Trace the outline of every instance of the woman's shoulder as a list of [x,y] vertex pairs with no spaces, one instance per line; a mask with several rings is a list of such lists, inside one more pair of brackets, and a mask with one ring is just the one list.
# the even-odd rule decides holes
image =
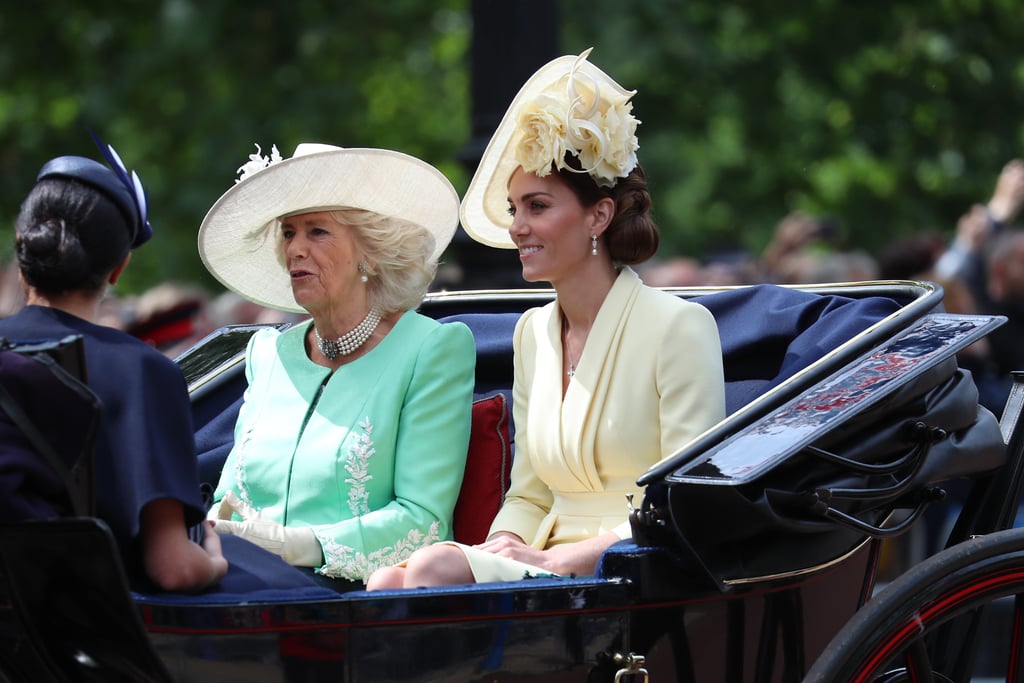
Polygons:
[[473,335],[468,326],[458,321],[442,322],[413,311],[405,313],[388,335],[388,339],[364,358],[378,366],[384,365],[396,372],[412,371],[417,374],[425,369],[430,373],[456,373],[462,376],[471,375],[476,360],[476,347]]
[[467,325],[459,321],[448,321],[442,322],[430,317],[414,311],[409,311],[401,317],[398,329],[399,334],[406,339],[413,339],[422,344],[428,342],[433,345],[452,346],[474,346],[474,339],[472,333]]
[[92,351],[103,354],[125,363],[135,361],[157,366],[178,368],[176,362],[153,346],[142,340],[120,329],[83,321],[76,329],[84,336],[87,356]]
[[87,349],[110,349],[119,354],[166,357],[152,346],[123,330],[110,326],[98,324],[58,309],[44,306],[29,305],[24,307],[18,312],[0,322],[0,332],[12,340],[36,341],[61,338],[70,335],[81,335],[86,342]]
[[656,309],[670,315],[697,317],[711,317],[710,311],[700,303],[688,300],[666,291],[643,284],[640,288],[638,298],[646,307]]
[[515,354],[518,357],[524,354],[530,355],[534,352],[539,338],[543,338],[551,316],[556,315],[557,302],[553,301],[545,305],[528,309],[520,316],[516,324],[513,337],[513,346]]
[[291,336],[303,334],[298,328],[305,326],[298,325],[290,328],[284,331],[271,327],[263,328],[256,331],[249,340],[248,349],[250,353],[266,348],[272,348],[276,346],[277,340],[286,334]]
[[271,326],[257,330],[249,340],[246,351],[246,359],[248,364],[259,365],[264,361],[279,358],[283,355],[288,355],[287,348],[292,347],[304,353],[304,337],[308,323],[299,323],[284,330]]
[[108,390],[131,392],[131,387],[140,386],[151,392],[160,393],[159,387],[184,385],[184,377],[179,364],[151,345],[123,331],[108,327],[95,326],[89,334],[84,334],[86,363],[90,384],[96,387],[104,386]]
[[643,336],[651,343],[660,338],[668,338],[680,335],[717,335],[717,323],[711,312],[701,304],[681,298],[671,293],[643,285],[637,298],[637,303],[631,315],[630,328],[643,331]]
[[517,325],[518,329],[524,329],[527,325],[540,323],[542,325],[547,323],[552,316],[556,314],[557,301],[551,301],[544,305],[531,308],[525,310],[518,320]]
[[395,327],[401,334],[412,335],[426,335],[436,333],[440,330],[447,328],[452,328],[465,327],[463,324],[456,321],[447,321],[443,322],[414,310],[410,310],[401,315]]

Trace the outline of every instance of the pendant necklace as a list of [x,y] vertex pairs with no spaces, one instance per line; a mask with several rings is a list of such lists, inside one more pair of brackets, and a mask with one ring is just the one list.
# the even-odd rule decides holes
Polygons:
[[574,378],[576,363],[574,359],[569,345],[568,332],[568,325],[566,319],[563,314],[562,321],[562,328],[563,342],[565,347],[566,355],[569,361],[569,367],[567,374],[569,378]]
[[381,314],[376,306],[372,306],[364,319],[354,328],[335,340],[325,340],[320,335],[314,323],[315,340],[320,351],[328,360],[333,360],[340,356],[348,355],[360,348],[368,339],[376,329],[381,319]]

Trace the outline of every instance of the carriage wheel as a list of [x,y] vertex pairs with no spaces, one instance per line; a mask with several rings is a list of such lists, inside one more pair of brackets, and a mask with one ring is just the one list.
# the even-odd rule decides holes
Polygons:
[[[931,557],[901,575],[860,609],[823,651],[804,679],[804,683],[883,683],[968,681],[975,675],[975,664],[1000,671],[997,679],[989,671],[986,680],[1004,680],[1008,683],[1024,683],[1024,529],[1010,529],[960,543]],[[992,627],[998,617],[1008,617],[1005,626]],[[978,657],[979,647],[991,648],[984,657]]]

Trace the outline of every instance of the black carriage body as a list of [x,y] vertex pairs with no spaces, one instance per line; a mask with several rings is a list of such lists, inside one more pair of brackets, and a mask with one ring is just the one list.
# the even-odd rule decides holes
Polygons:
[[[241,604],[207,596],[132,595],[137,618],[165,670],[150,680],[205,681],[612,681],[649,671],[653,681],[799,681],[829,640],[871,596],[879,560],[879,538],[904,508],[914,508],[939,474],[928,471],[929,449],[885,417],[912,403],[911,418],[921,414],[920,395],[957,394],[946,387],[959,376],[953,354],[999,321],[980,317],[946,318],[946,331],[933,334],[929,326],[941,310],[942,290],[928,283],[888,282],[790,289],[815,300],[796,324],[816,342],[815,320],[837,329],[841,315],[826,317],[849,302],[864,302],[853,333],[833,329],[842,341],[820,341],[817,358],[793,359],[793,342],[762,328],[724,340],[727,378],[734,388],[730,416],[677,455],[642,476],[647,493],[633,514],[634,540],[613,546],[602,559],[597,576],[381,592],[350,591],[328,600],[255,599]],[[478,346],[477,389],[480,395],[511,388],[511,326],[524,309],[550,301],[551,291],[432,294],[420,310],[438,319],[462,319],[474,329]],[[214,336],[180,359],[188,377],[199,431],[230,422],[244,383],[241,353],[252,328],[232,328]],[[866,474],[884,497],[846,503],[831,495],[864,480],[826,463],[824,479],[806,479],[786,493],[817,495],[819,500],[800,509],[765,501],[764,490],[793,479],[793,473],[816,468],[814,459],[858,448],[884,429],[892,429],[899,446],[866,451],[919,452],[913,467]],[[979,412],[978,440],[955,444],[945,460],[973,462],[949,475],[969,478],[1000,466],[1003,451],[991,439],[994,419]],[[740,461],[714,458],[767,423],[784,430],[787,414],[804,408],[817,391],[825,398],[817,406],[820,427],[799,423],[782,448],[753,438]],[[676,289],[677,295],[720,306],[722,315],[750,315],[742,306],[756,292],[786,288]],[[13,600],[0,625],[7,660],[29,666]],[[941,396],[924,405],[923,411],[967,435],[962,408],[943,411]],[[907,366],[889,367],[888,379],[879,379],[878,350],[893,345],[909,359]],[[782,520],[742,537],[743,515],[750,511]],[[908,334],[943,340],[918,353],[895,343]],[[200,470],[211,480],[225,451],[212,447]],[[757,369],[750,353],[792,366],[782,372]],[[762,326],[784,312],[762,311],[751,327]],[[852,382],[858,391],[838,405],[836,392]],[[925,376],[931,384],[915,393],[909,380]],[[58,580],[44,572],[24,571],[32,581]],[[110,560],[99,553],[79,561],[102,563]],[[905,481],[908,490],[893,493],[891,482]],[[91,642],[98,661],[104,645]],[[914,358],[926,356],[928,361],[912,368]],[[71,613],[68,630],[79,623]],[[46,650],[43,659],[62,656]]]
[[[282,680],[405,682],[579,681],[612,680],[625,664],[615,661],[615,654],[644,653],[647,667],[660,680],[718,681],[727,670],[734,680],[798,680],[813,658],[861,604],[873,558],[868,544],[847,558],[802,575],[735,586],[727,593],[673,589],[673,596],[621,579],[533,580],[514,585],[496,584],[438,590],[346,594],[331,602],[288,604],[282,602],[242,606],[162,604],[149,598],[140,602],[150,640],[177,680],[231,681],[246,669],[253,670],[253,682]],[[266,666],[265,679],[254,672]]]

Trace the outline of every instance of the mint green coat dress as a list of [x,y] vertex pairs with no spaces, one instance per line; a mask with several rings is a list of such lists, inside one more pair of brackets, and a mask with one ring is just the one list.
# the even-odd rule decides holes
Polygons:
[[316,571],[327,576],[364,581],[375,569],[402,561],[418,548],[451,537],[453,511],[461,485],[469,440],[476,350],[470,330],[460,323],[442,324],[414,312],[406,312],[375,349],[334,372],[309,360],[303,343],[310,321],[285,331],[261,330],[250,342],[246,355],[248,386],[235,429],[235,444],[227,459],[214,497],[217,502],[231,489],[264,517],[288,526],[311,527],[323,548],[324,565]]

